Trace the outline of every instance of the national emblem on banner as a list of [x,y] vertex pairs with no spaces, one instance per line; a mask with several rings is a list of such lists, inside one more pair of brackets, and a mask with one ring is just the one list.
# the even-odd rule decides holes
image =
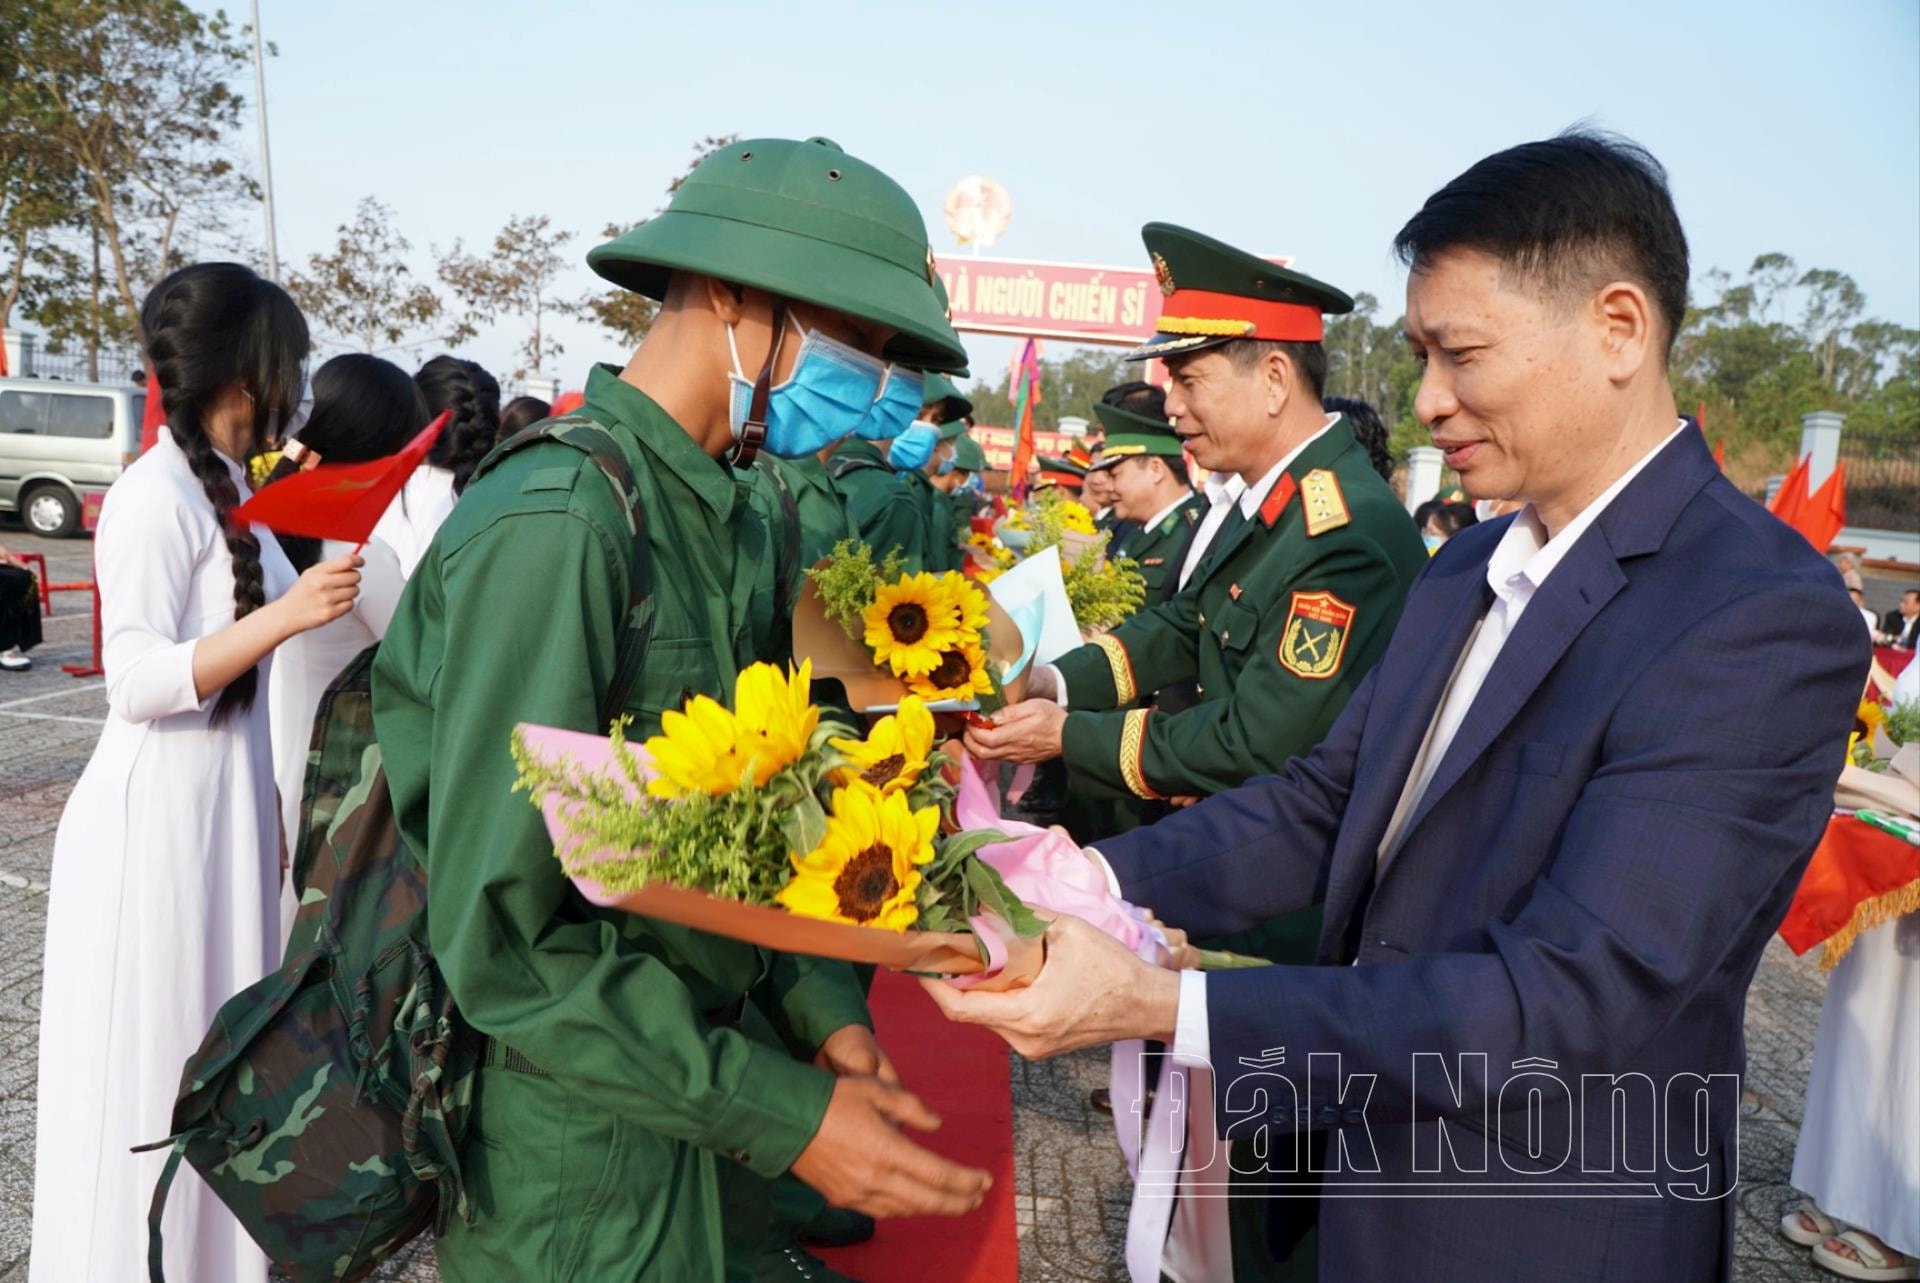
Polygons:
[[1304,679],[1325,679],[1333,677],[1339,670],[1356,611],[1353,606],[1325,591],[1297,592],[1293,593],[1278,653],[1280,663],[1290,672]]

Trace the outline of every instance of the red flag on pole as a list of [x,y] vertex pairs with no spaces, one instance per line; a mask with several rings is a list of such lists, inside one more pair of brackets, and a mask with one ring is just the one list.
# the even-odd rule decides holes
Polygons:
[[1017,499],[1024,499],[1026,492],[1026,479],[1034,452],[1033,425],[1033,406],[1038,397],[1038,374],[1034,340],[1028,339],[1016,362],[1018,375],[1015,381],[1016,403],[1015,423],[1016,439],[1009,475],[1009,492]]
[[1822,485],[1808,499],[1793,524],[1809,541],[1817,551],[1825,555],[1845,523],[1845,500],[1844,461],[1836,461],[1834,469]]
[[140,450],[142,455],[156,443],[159,429],[165,422],[165,414],[161,389],[153,372],[149,369],[146,382],[146,389],[141,431]]
[[1805,456],[1796,461],[1794,466],[1784,479],[1769,508],[1771,513],[1787,524],[1797,527],[1798,520],[1808,501],[1808,462]]
[[238,523],[258,523],[280,533],[363,544],[403,484],[428,453],[452,414],[445,410],[400,451],[388,457],[360,463],[318,466],[268,485],[232,511],[231,519]]

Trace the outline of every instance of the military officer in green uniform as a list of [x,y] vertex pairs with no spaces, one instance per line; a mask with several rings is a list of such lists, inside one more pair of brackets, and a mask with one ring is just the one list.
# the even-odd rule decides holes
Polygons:
[[[508,736],[520,720],[593,731],[630,610],[651,608],[651,632],[625,707],[637,739],[693,692],[727,700],[737,671],[757,656],[749,605],[769,534],[750,514],[746,484],[723,460],[757,443],[792,457],[820,451],[877,401],[888,362],[953,369],[965,358],[935,296],[923,224],[910,197],[887,177],[825,140],[761,140],[722,147],[690,174],[664,213],[588,255],[599,275],[662,301],[653,330],[623,370],[603,365],[589,376],[583,413],[605,428],[638,483],[642,540],[601,468],[568,445],[536,443],[503,458],[468,489],[413,576],[379,652],[374,683],[376,728],[402,834],[429,871],[431,940],[446,980],[469,1022],[490,1041],[463,1160],[477,1211],[471,1225],[456,1217],[436,1253],[450,1283],[576,1279],[681,1281],[831,1276],[794,1251],[767,1250],[767,1179],[790,1170],[835,1203],[880,1215],[966,1211],[986,1180],[907,1141],[898,1124],[934,1121],[891,1077],[850,970],[587,905],[562,874],[537,813],[513,792]],[[835,385],[844,410],[827,416],[793,390]],[[648,562],[649,600],[628,601],[635,545]],[[872,370],[870,391],[835,381],[848,367]]]
[[[994,727],[969,731],[968,746],[981,756],[1034,762],[1063,755],[1074,793],[1169,798],[1209,795],[1270,771],[1316,744],[1386,643],[1408,588],[1424,562],[1423,549],[1397,498],[1373,470],[1349,431],[1321,409],[1323,313],[1350,311],[1348,296],[1320,282],[1186,229],[1151,223],[1142,232],[1167,299],[1158,334],[1133,357],[1163,357],[1173,378],[1164,406],[1186,448],[1203,467],[1238,475],[1246,486],[1237,503],[1211,510],[1207,519],[1227,522],[1182,592],[1059,660],[1056,673],[1036,672],[1039,696],[996,714]],[[1170,715],[1129,707],[1138,694],[1194,678],[1204,703]]]
[[1036,491],[1048,488],[1059,488],[1078,500],[1083,488],[1086,471],[1085,466],[1063,457],[1055,456],[1035,455],[1036,474],[1030,488]]
[[1206,506],[1193,489],[1181,441],[1165,415],[1163,391],[1137,381],[1112,388],[1094,408],[1106,431],[1093,465],[1110,479],[1116,493],[1115,514],[1127,526],[1115,534],[1108,554],[1135,560],[1146,583],[1149,605],[1169,600],[1178,589],[1178,571]]
[[[1320,740],[1386,644],[1425,554],[1410,520],[1340,417],[1322,410],[1324,314],[1350,312],[1352,301],[1337,289],[1184,228],[1150,223],[1142,234],[1165,298],[1158,334],[1133,357],[1160,356],[1172,375],[1164,410],[1195,462],[1230,479],[1196,530],[1188,556],[1197,563],[1174,596],[1034,675],[1033,698],[995,714],[994,727],[970,730],[967,744],[977,755],[1032,762],[1063,756],[1075,797],[1197,798],[1277,770]],[[1230,1200],[1236,1279],[1312,1278],[1311,1244],[1292,1249],[1310,1229],[1313,1204]],[[1283,963],[1311,963],[1319,924],[1317,906],[1219,944]],[[1199,702],[1180,709],[1129,707],[1139,694],[1194,681]]]

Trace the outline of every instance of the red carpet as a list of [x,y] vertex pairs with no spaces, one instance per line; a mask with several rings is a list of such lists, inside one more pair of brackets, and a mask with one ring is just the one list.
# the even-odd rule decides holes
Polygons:
[[881,971],[869,996],[878,1038],[900,1072],[904,1085],[918,1094],[943,1120],[935,1133],[907,1132],[939,1154],[990,1173],[994,1184],[978,1210],[959,1218],[925,1217],[881,1221],[874,1239],[855,1247],[819,1251],[828,1264],[866,1283],[1011,1283],[1018,1279],[1018,1247],[1014,1209],[1013,1146],[1008,1051],[1002,1039],[988,1031],[947,1022],[913,977]]

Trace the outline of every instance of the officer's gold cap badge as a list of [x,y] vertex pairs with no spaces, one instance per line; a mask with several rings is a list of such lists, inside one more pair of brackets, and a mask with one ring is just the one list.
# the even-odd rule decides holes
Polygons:
[[1151,252],[1151,258],[1159,288],[1163,295],[1170,296],[1175,292],[1176,287],[1172,271],[1166,259],[1159,252]]
[[1292,593],[1278,654],[1282,666],[1297,676],[1310,680],[1331,678],[1338,673],[1356,612],[1354,607],[1326,591],[1296,592]]

